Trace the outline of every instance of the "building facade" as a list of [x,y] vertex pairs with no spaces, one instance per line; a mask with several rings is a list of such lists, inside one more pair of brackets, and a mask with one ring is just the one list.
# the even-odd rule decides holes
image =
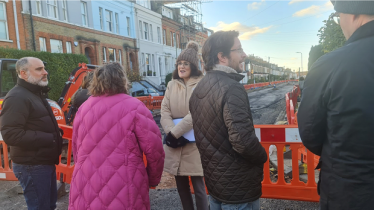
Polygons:
[[142,77],[149,82],[156,86],[160,85],[163,76],[159,64],[159,58],[162,53],[161,32],[162,24],[161,19],[161,15],[151,10],[151,6],[150,1],[138,1],[134,4],[135,14],[135,20],[136,38],[138,42],[137,48],[139,49],[138,55],[139,57],[139,71]]
[[[1,1],[0,6],[6,4],[8,40],[7,43],[0,40],[0,46],[16,48],[19,42],[19,49],[26,50],[45,51],[53,53],[69,53],[82,54],[86,56],[91,64],[100,65],[109,62],[115,61],[119,62],[129,70],[131,66],[135,69],[138,68],[138,62],[135,35],[133,22],[134,20],[133,3],[128,1],[86,1],[48,0],[44,1],[38,0],[31,1],[25,0],[15,2],[16,7],[14,7],[12,1]],[[19,39],[17,41],[17,33],[13,33],[15,26],[18,26],[18,35]],[[11,13],[16,14],[18,25],[15,18],[11,19]],[[16,8],[15,12],[12,11]]]

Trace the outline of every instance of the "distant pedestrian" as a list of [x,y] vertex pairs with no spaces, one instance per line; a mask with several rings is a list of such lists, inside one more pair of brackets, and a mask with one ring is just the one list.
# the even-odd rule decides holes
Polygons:
[[84,78],[83,78],[81,86],[72,96],[71,99],[71,105],[69,111],[67,115],[67,124],[72,125],[77,111],[78,111],[79,108],[90,96],[88,89],[93,77],[93,72],[88,72]]
[[[69,210],[98,209],[116,210],[125,209],[150,210],[149,194],[149,187],[158,185],[161,178],[164,161],[164,154],[160,131],[150,112],[142,102],[128,95],[128,83],[126,74],[121,65],[117,63],[111,63],[96,69],[91,83],[88,89],[91,96],[79,109],[76,115],[73,128],[72,146],[75,165],[70,189]],[[145,167],[143,160],[143,152],[146,157],[148,167]]]
[[[189,99],[194,89],[203,76],[201,71],[198,69],[199,63],[198,53],[199,47],[196,42],[189,42],[186,49],[178,56],[177,61],[176,68],[173,73],[173,80],[169,82],[165,94],[161,107],[161,124],[164,130],[167,135],[165,139],[166,143],[164,147],[166,157],[165,160],[164,171],[165,171],[175,176],[178,191],[182,204],[184,210],[193,210],[194,208],[189,182],[188,176],[191,176],[191,180],[194,187],[197,210],[209,210],[208,203],[205,187],[201,162],[200,155],[195,142],[189,142],[183,135],[192,129],[192,119],[189,110]],[[180,119],[181,121],[177,124],[172,120]]]
[[240,81],[245,77],[239,73],[243,71],[242,63],[246,56],[238,38],[239,33],[235,31],[219,31],[210,36],[206,41],[202,49],[202,53],[206,74],[196,87],[190,98],[190,109],[196,141],[201,157],[205,180],[210,197],[210,210],[248,209],[259,210],[260,206],[259,198],[262,194],[263,167],[268,155],[256,136],[247,93]]
[[16,64],[16,71],[18,75],[17,81],[17,85],[8,92],[3,102],[0,116],[1,132],[3,138],[6,144],[10,146],[10,154],[13,164],[13,171],[22,186],[24,196],[29,210],[40,209],[56,209],[57,193],[56,170],[55,165],[59,164],[59,156],[62,150],[62,136],[56,120],[51,108],[46,98],[49,90],[47,72],[43,63],[40,59],[32,57],[25,57],[18,60]]
[[93,72],[88,72],[84,78],[82,82],[81,87],[75,92],[71,98],[71,104],[78,109],[90,96],[88,89],[88,87],[89,87],[93,77]]
[[334,18],[341,28],[347,40],[344,46],[319,58],[313,65],[305,80],[302,99],[298,114],[299,130],[303,144],[313,153],[320,156],[320,162],[317,167],[321,169],[318,186],[318,191],[320,195],[320,210],[332,209],[347,210],[370,210],[374,208],[374,1],[332,1],[336,11]]

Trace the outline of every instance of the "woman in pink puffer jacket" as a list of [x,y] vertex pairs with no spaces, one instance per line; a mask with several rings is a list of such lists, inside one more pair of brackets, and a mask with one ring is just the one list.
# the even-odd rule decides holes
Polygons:
[[[160,132],[150,112],[142,102],[126,94],[128,85],[126,74],[122,67],[117,63],[112,63],[95,70],[93,79],[88,91],[92,96],[79,108],[74,121],[72,145],[75,166],[70,189],[69,210],[101,209],[128,210],[150,210],[149,187],[158,185],[162,175],[164,160],[164,152]],[[147,167],[145,167],[143,160],[143,152],[147,160]]]

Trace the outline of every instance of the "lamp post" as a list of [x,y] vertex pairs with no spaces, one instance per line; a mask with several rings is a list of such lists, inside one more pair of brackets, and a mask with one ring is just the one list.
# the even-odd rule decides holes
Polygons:
[[[297,52],[295,53],[300,53],[301,55],[301,68],[303,72],[303,63],[302,56],[302,52]],[[300,77],[300,67],[299,69],[299,79]]]

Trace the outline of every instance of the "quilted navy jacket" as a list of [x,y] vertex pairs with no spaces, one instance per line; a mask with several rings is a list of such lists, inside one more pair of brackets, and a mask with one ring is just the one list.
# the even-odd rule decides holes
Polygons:
[[258,199],[262,194],[263,166],[267,159],[267,155],[255,134],[248,96],[243,86],[238,82],[244,77],[228,67],[217,65],[215,69],[208,72],[196,87],[190,99],[190,111],[192,116],[196,142],[197,146],[199,150],[203,167],[205,182],[210,195],[221,202],[232,204],[250,202]]

